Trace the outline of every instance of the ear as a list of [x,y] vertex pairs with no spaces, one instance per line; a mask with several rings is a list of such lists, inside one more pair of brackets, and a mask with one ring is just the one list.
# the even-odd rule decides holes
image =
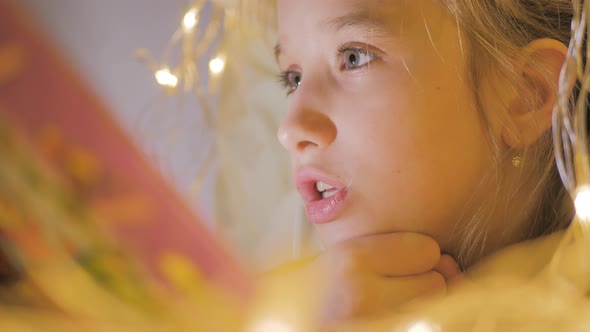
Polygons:
[[557,100],[559,76],[567,53],[567,47],[562,43],[554,39],[543,38],[533,41],[522,49],[521,56],[515,67],[520,81],[521,93],[515,95],[509,105],[508,115],[510,119],[501,131],[504,143],[513,148],[523,148],[532,144],[544,134],[552,125],[552,114],[554,106]]

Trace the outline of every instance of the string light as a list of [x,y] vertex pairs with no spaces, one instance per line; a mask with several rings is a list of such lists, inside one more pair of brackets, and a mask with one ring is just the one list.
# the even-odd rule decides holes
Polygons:
[[225,68],[225,58],[222,56],[218,56],[210,60],[209,65],[210,72],[214,75],[218,75],[222,73]]
[[[588,277],[587,261],[590,243],[590,184],[590,157],[588,146],[588,129],[587,125],[588,109],[588,94],[590,90],[590,68],[586,60],[588,56],[586,41],[590,27],[590,15],[588,3],[581,0],[572,0],[574,14],[571,27],[572,31],[566,59],[563,65],[559,81],[559,97],[553,112],[553,138],[557,168],[565,187],[573,199],[576,211],[576,215],[555,252],[549,266],[550,276],[555,276],[558,281],[567,283],[568,287],[577,287],[581,294],[587,294],[590,290],[590,285],[587,281]],[[580,82],[579,92],[577,86]]]
[[441,329],[425,321],[418,321],[413,324],[408,328],[407,332],[437,332]]
[[[193,0],[187,10],[181,18],[177,30],[172,34],[166,47],[163,51],[161,59],[157,60],[145,49],[136,50],[136,58],[152,71],[158,84],[162,86],[167,94],[182,98],[189,94],[195,97],[205,120],[201,129],[207,131],[214,127],[216,121],[212,111],[216,101],[215,95],[219,86],[219,80],[206,80],[210,77],[221,75],[226,65],[226,57],[218,57],[211,59],[208,55],[216,51],[216,47],[222,34],[226,20],[226,8],[217,1],[207,0]],[[190,195],[197,195],[200,191],[204,179],[213,164],[214,149],[210,148],[205,160],[195,176]],[[208,68],[201,69],[202,60],[206,61]]]
[[590,186],[586,186],[579,187],[579,189],[574,202],[576,210],[577,215],[580,217],[581,221],[590,222]]
[[254,324],[247,332],[296,332],[296,329],[292,325],[285,321],[279,319],[273,318],[269,318],[260,321]]
[[194,29],[198,22],[198,12],[196,8],[192,8],[184,15],[182,24],[185,33],[189,33],[190,32]]
[[[207,76],[199,73],[199,60],[212,50],[223,29],[223,19],[225,11],[221,6],[211,3],[211,10],[207,10],[208,17],[202,26],[203,32],[198,34],[196,29],[203,14],[203,8],[207,2],[200,0],[194,2],[188,10],[184,13],[178,29],[172,36],[167,47],[164,51],[163,58],[158,64],[146,49],[136,51],[136,56],[145,63],[153,71],[157,82],[165,88],[175,88],[172,92],[176,92],[176,88],[181,87],[184,92],[193,92],[197,97],[200,105],[205,113],[210,113],[208,95],[211,90],[201,91],[202,82]],[[225,67],[225,57],[218,56],[209,60],[209,72],[213,75],[218,75],[222,73]],[[170,59],[169,55],[178,55],[179,59]]]
[[161,85],[166,87],[175,88],[178,84],[178,78],[173,74],[172,74],[168,68],[164,68],[157,71],[156,70],[155,77],[157,82]]

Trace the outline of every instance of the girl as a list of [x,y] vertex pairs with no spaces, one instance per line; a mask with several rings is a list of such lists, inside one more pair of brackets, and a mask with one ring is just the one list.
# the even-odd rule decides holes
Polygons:
[[278,0],[278,40],[276,51],[282,81],[289,96],[289,107],[277,136],[291,156],[295,183],[306,206],[307,217],[315,225],[326,252],[297,272],[315,278],[320,270],[326,283],[323,319],[330,321],[389,310],[435,289],[443,289],[460,275],[458,266],[467,270],[485,256],[513,244],[555,232],[568,226],[574,211],[555,169],[550,130],[559,74],[567,52],[573,10],[570,0],[416,0]]

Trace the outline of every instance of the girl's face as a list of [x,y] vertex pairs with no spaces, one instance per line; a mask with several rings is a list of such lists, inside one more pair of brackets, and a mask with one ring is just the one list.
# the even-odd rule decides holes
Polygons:
[[[453,253],[461,220],[485,206],[486,196],[496,194],[483,180],[494,164],[491,148],[475,105],[475,97],[467,78],[468,69],[454,18],[435,0],[278,0],[279,32],[277,50],[278,60],[289,95],[289,109],[278,132],[279,139],[291,156],[295,183],[305,202],[308,218],[316,224],[320,236],[325,245],[355,237],[385,232],[412,231],[429,235],[436,239],[444,250]],[[500,140],[501,133],[492,114],[491,122],[493,134]],[[321,195],[315,186],[318,181],[320,190],[328,189]]]

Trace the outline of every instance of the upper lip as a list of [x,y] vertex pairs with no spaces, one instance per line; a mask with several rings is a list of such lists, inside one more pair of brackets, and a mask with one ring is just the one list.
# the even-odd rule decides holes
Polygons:
[[316,182],[320,181],[339,190],[345,187],[339,180],[314,167],[306,166],[298,169],[294,174],[294,182],[297,189],[305,202],[309,202],[322,199],[321,194],[316,189]]

